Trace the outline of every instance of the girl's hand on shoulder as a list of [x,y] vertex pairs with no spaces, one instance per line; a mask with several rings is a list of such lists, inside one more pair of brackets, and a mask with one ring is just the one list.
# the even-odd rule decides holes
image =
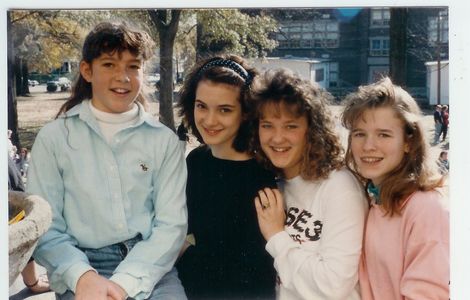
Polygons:
[[262,234],[266,241],[269,241],[270,238],[279,232],[283,231],[286,217],[284,209],[284,203],[282,195],[278,189],[265,188],[258,192],[258,196],[254,199],[257,213],[259,226]]

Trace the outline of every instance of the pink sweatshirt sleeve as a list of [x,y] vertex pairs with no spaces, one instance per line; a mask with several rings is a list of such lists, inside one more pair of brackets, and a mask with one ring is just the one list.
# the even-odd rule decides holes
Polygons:
[[400,284],[400,291],[405,299],[449,299],[449,214],[440,201],[440,195],[436,192],[427,192],[423,193],[417,193],[413,196],[422,198],[410,203],[406,213],[410,219],[407,226],[408,238],[406,245],[404,265],[404,272]]

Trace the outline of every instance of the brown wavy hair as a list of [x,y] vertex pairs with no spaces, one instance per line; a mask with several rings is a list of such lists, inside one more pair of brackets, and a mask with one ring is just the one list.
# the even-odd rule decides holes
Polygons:
[[[126,50],[136,56],[141,56],[145,60],[150,59],[153,55],[155,43],[149,35],[145,32],[129,28],[126,24],[117,24],[106,22],[97,24],[90,32],[85,39],[82,51],[82,56],[81,61],[91,64],[93,60],[99,57],[104,53],[113,54],[117,51],[119,55]],[[72,92],[70,97],[61,107],[55,118],[58,118],[62,113],[66,113],[70,109],[79,104],[84,100],[92,98],[92,88],[91,84],[85,80],[79,72],[78,77],[72,88]],[[147,102],[142,93],[139,93],[136,99],[139,102],[147,109]]]
[[371,180],[361,176],[357,169],[351,149],[351,133],[359,119],[361,119],[365,111],[378,108],[389,107],[393,109],[397,118],[402,119],[405,141],[410,148],[399,165],[389,173],[380,185],[380,199],[386,214],[392,216],[396,213],[401,214],[402,202],[415,191],[427,191],[442,186],[443,178],[438,173],[434,164],[428,157],[429,146],[425,138],[423,127],[421,123],[422,113],[416,101],[402,88],[393,84],[390,78],[386,77],[375,83],[359,87],[358,91],[350,94],[345,98],[346,104],[342,116],[342,124],[350,131],[345,159],[347,167],[363,182],[366,189]]
[[320,89],[319,86],[301,78],[288,69],[267,70],[254,84],[251,96],[255,107],[253,118],[253,131],[251,143],[251,151],[264,166],[276,172],[279,176],[283,176],[282,171],[274,166],[261,148],[259,140],[259,120],[265,107],[272,104],[281,109],[281,104],[288,109],[290,113],[297,117],[306,116],[308,124],[306,136],[306,146],[304,150],[300,173],[302,178],[308,180],[326,179],[333,170],[340,169],[343,165],[342,158],[343,150],[338,137],[335,132],[333,119],[328,107],[328,93]]
[[[235,150],[239,152],[244,152],[248,150],[250,136],[249,113],[250,109],[249,98],[249,92],[251,87],[252,81],[258,74],[257,70],[253,67],[249,66],[247,62],[239,56],[227,54],[213,57],[203,60],[194,66],[186,77],[183,85],[180,91],[180,97],[177,106],[179,108],[178,115],[182,117],[184,126],[195,136],[200,143],[204,144],[203,138],[197,129],[194,118],[194,110],[197,86],[200,82],[205,80],[217,83],[222,83],[234,86],[240,88],[240,93],[239,100],[241,105],[242,115],[242,122],[236,135],[232,145]],[[235,71],[227,67],[219,66],[203,69],[206,64],[220,59],[229,60],[235,62],[244,68],[249,75],[251,81],[246,81]]]

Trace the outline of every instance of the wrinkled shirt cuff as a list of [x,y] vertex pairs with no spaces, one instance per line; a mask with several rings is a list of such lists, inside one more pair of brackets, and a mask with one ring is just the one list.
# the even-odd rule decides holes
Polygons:
[[127,274],[123,273],[116,273],[109,279],[112,281],[117,284],[126,291],[127,295],[132,298],[136,298],[137,294],[142,293],[143,293],[144,298],[148,296],[148,294],[149,296],[151,291],[143,291],[139,289],[140,281],[140,280]]
[[74,293],[76,292],[76,288],[79,278],[86,272],[92,270],[95,272],[97,271],[88,264],[83,262],[78,262],[70,267],[67,271],[65,271],[63,275],[64,281],[67,287]]
[[292,241],[292,240],[288,233],[284,230],[277,233],[270,238],[267,243],[265,249],[266,247],[267,252],[274,258],[280,254],[285,248],[288,248]]

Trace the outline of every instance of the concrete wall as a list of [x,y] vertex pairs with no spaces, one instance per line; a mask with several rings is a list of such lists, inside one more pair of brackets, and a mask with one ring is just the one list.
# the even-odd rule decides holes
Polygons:
[[[429,104],[433,105],[437,104],[437,99],[438,73],[437,62],[428,62],[425,63],[427,71],[427,80],[426,84],[427,90],[427,96],[429,100]],[[449,61],[441,61],[440,72],[440,83],[441,95],[440,104],[449,104]]]

